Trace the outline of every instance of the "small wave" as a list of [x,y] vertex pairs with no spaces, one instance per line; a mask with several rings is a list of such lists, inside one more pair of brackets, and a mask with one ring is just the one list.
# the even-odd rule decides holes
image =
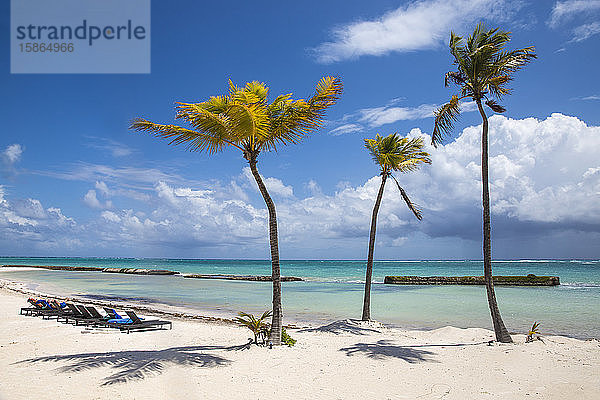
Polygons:
[[583,282],[576,282],[562,283],[562,281],[560,285],[561,287],[572,288],[600,288],[600,284],[595,283]]

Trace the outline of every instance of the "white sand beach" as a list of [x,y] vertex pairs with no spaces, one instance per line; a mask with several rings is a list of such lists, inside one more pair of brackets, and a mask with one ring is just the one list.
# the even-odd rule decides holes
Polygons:
[[349,320],[311,329],[290,329],[289,333],[299,342],[293,347],[266,348],[246,345],[251,334],[247,329],[229,324],[172,318],[174,329],[126,334],[114,330],[92,329],[18,315],[20,307],[26,306],[26,295],[2,287],[0,291],[0,399],[181,399],[194,398],[233,399],[474,399],[600,399],[600,343],[596,340],[584,341],[557,336],[526,344],[524,335],[516,335],[514,344],[487,344],[494,337],[491,331],[476,328],[464,329],[448,327],[430,331],[408,331],[383,327],[376,323],[364,324]]

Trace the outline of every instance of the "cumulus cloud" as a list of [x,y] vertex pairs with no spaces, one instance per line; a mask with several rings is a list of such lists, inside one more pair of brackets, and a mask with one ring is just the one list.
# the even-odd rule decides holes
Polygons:
[[[56,208],[45,208],[38,199],[8,200],[4,188],[0,186],[0,227],[13,238],[38,245],[48,240],[58,246],[105,248],[112,254],[120,249],[126,254],[144,249],[154,256],[158,248],[170,250],[172,255],[183,254],[200,256],[211,249],[208,255],[268,257],[267,212],[249,170],[245,169],[228,184],[213,182],[194,187],[158,181],[149,193],[150,201],[137,203],[134,207],[108,210],[98,207],[97,219],[78,225]],[[517,120],[494,114],[490,119],[490,180],[494,239],[514,244],[551,237],[558,246],[570,245],[563,238],[581,238],[569,243],[574,246],[584,237],[600,237],[600,165],[597,155],[600,151],[600,127],[587,125],[577,118],[558,113],[542,120],[531,118]],[[415,172],[397,176],[401,184],[423,211],[424,221],[417,221],[407,208],[394,185],[387,186],[378,221],[378,255],[421,244],[421,258],[434,241],[454,240],[453,247],[460,243],[475,243],[473,257],[477,256],[481,232],[480,125],[464,128],[455,141],[435,148],[427,147],[434,163]],[[284,254],[347,257],[361,256],[366,245],[372,208],[381,181],[373,165],[373,177],[358,185],[341,182],[334,192],[326,192],[319,186],[318,179],[311,179],[305,185],[309,195],[303,198],[295,197],[293,187],[276,178],[267,176],[263,178],[276,200],[281,247]],[[430,135],[414,128],[409,135],[422,137],[429,144]],[[91,191],[98,202],[97,193],[104,186],[100,183]]]
[[36,251],[46,251],[51,248],[73,249],[82,244],[78,239],[80,232],[76,222],[71,218],[64,215],[60,208],[52,207],[44,208],[38,199],[7,199],[7,192],[5,187],[0,184],[0,229],[3,233],[0,238],[0,246],[7,251],[19,253],[20,249],[24,249],[30,254]]
[[111,208],[113,203],[109,200],[102,202],[97,198],[97,194],[95,190],[91,189],[83,196],[83,201],[88,207],[96,209],[102,209]]
[[11,177],[16,174],[15,165],[18,161],[19,162],[23,153],[23,147],[19,144],[11,144],[4,149],[0,154],[1,165],[0,170],[3,176]]
[[330,63],[367,55],[379,56],[394,52],[404,52],[435,48],[446,42],[451,29],[460,29],[482,19],[494,19],[499,20],[507,17],[516,6],[516,2],[485,0],[459,0],[450,2],[441,0],[423,0],[409,3],[372,20],[361,20],[337,27],[332,32],[333,39],[320,45],[313,50],[318,61],[324,63]]
[[[266,178],[261,176],[266,187],[270,194],[273,195],[285,198],[293,197],[294,195],[292,186],[285,185],[281,180],[273,177],[268,177]],[[258,188],[256,184],[255,180],[249,167],[244,167],[243,172],[243,176],[247,179],[246,183],[247,187],[251,187],[258,191]]]
[[2,154],[4,159],[7,163],[13,164],[20,160],[21,156],[23,152],[22,146],[19,144],[14,144],[10,145],[4,150]]

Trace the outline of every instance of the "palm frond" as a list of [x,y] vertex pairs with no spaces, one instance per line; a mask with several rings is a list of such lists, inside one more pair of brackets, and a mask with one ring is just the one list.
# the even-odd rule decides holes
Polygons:
[[232,145],[239,148],[237,144],[221,137],[188,129],[175,125],[167,125],[157,124],[141,118],[135,118],[129,128],[137,131],[150,133],[158,137],[171,140],[168,144],[186,144],[189,150],[194,151],[206,151],[211,154],[221,151],[225,145]]
[[224,96],[213,96],[204,102],[194,103],[177,103],[177,111],[176,118],[186,121],[194,129],[189,129],[175,125],[159,125],[143,119],[138,119],[131,125],[131,129],[151,132],[157,136],[171,139],[170,144],[186,144],[190,150],[213,153],[220,151],[226,146],[230,145],[242,150],[246,154],[257,154],[264,150],[276,150],[278,146],[296,143],[309,133],[322,125],[326,109],[336,103],[342,91],[342,81],[337,77],[324,77],[317,84],[314,95],[308,100],[292,100],[291,94],[279,95],[270,105],[267,100],[269,89],[265,84],[257,81],[247,82],[244,87],[239,87],[229,80],[228,94]]
[[273,103],[266,108],[270,119],[270,139],[264,143],[264,147],[270,150],[275,149],[280,144],[286,145],[292,143],[297,143],[311,131],[318,128],[322,125],[325,115],[325,111],[330,107],[336,103],[343,90],[343,85],[340,78],[328,76],[321,79],[317,85],[313,96],[307,100],[292,100],[290,95],[284,95],[277,97]]
[[495,112],[500,113],[502,113],[506,111],[506,109],[495,101],[496,100],[491,99],[486,101],[485,104],[489,107]]
[[399,184],[398,180],[392,175],[391,175],[395,182],[401,194],[401,195],[407,206],[413,213],[418,220],[422,220],[422,215],[421,211],[417,205],[412,202],[408,196],[405,191]]
[[466,81],[466,79],[464,75],[458,71],[450,71],[445,74],[445,86],[448,87],[450,82],[451,82],[458,85],[463,85]]
[[441,143],[444,137],[446,137],[452,130],[456,121],[457,121],[460,114],[460,102],[458,96],[454,95],[449,102],[443,105],[434,112],[435,120],[434,128],[432,134],[432,144],[437,147],[437,144]]
[[392,171],[398,171],[402,173],[412,171],[418,169],[422,163],[430,164],[431,160],[428,153],[422,150],[424,145],[422,138],[406,138],[400,137],[396,132],[385,137],[383,137],[377,134],[375,139],[364,139],[364,143],[375,163],[380,166],[382,174],[387,174]]

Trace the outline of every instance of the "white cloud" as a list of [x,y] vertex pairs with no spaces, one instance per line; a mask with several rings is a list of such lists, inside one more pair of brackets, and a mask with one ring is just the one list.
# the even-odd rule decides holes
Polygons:
[[30,254],[33,249],[47,249],[53,246],[62,250],[71,249],[76,245],[82,245],[77,239],[81,232],[73,219],[63,215],[61,209],[53,207],[45,209],[40,201],[36,199],[13,199],[9,201],[6,197],[6,189],[0,184],[0,229],[3,233],[0,238],[0,245],[7,251],[20,253],[19,249],[24,248]]
[[491,19],[504,19],[510,14],[516,3],[500,0],[458,0],[450,2],[441,0],[423,0],[409,3],[372,20],[360,20],[335,28],[332,33],[333,40],[319,45],[314,51],[318,61],[324,63],[330,63],[348,59],[355,59],[361,56],[368,55],[380,56],[393,52],[404,52],[435,48],[445,43],[448,39],[451,29],[458,30],[484,18]]
[[[350,133],[362,131],[367,128],[374,128],[400,121],[425,119],[434,117],[434,111],[440,106],[433,104],[422,104],[416,107],[403,107],[395,105],[403,99],[393,99],[384,106],[360,109],[353,113],[345,115],[341,120],[330,122],[333,123],[344,123],[331,131],[334,136]],[[461,102],[461,112],[471,112],[477,110],[475,102],[471,101]],[[348,121],[354,121],[349,124]]]
[[0,154],[0,172],[3,176],[11,178],[18,173],[14,165],[19,162],[22,156],[23,152],[23,147],[19,144],[11,144],[4,149]]
[[96,149],[107,152],[111,155],[116,158],[129,156],[134,153],[133,149],[122,143],[111,139],[93,136],[84,136],[88,141],[84,144],[88,147]]
[[[264,183],[271,196],[275,195],[283,198],[294,197],[292,186],[287,186],[279,179],[271,177],[266,178],[261,175]],[[244,167],[243,174],[248,181],[248,185],[258,191],[258,188],[255,180],[249,167]]]
[[402,120],[413,120],[433,117],[433,112],[437,107],[436,105],[428,104],[424,104],[414,108],[406,107],[392,107],[388,106],[362,109],[357,112],[360,114],[359,121],[367,124],[372,127],[378,127],[387,124],[393,123]]
[[107,186],[105,182],[101,181],[96,181],[95,187],[102,195],[106,197],[110,196],[111,193]]
[[[158,181],[149,195],[151,200],[133,204],[132,208],[104,210],[93,189],[89,191],[100,205],[96,220],[79,225],[55,208],[44,208],[38,199],[9,200],[0,185],[0,228],[12,240],[39,246],[68,246],[81,249],[104,249],[112,254],[119,251],[125,254],[144,250],[146,256],[157,255],[157,249],[168,249],[172,255],[268,257],[267,211],[247,167],[228,186],[215,182],[194,187]],[[600,127],[587,125],[577,118],[557,113],[543,120],[532,118],[517,120],[498,115],[490,116],[490,169],[492,210],[495,241],[507,238],[516,244],[528,235],[539,239],[553,232],[598,235],[600,226]],[[390,254],[416,244],[426,250],[436,240],[451,238],[479,243],[481,232],[480,125],[464,128],[455,141],[434,149],[427,145],[434,164],[397,177],[413,201],[423,209],[424,220],[419,223],[410,212],[393,184],[387,185],[378,221],[378,254]],[[305,184],[310,195],[297,198],[291,186],[274,177],[263,177],[276,201],[282,254],[310,257],[317,254],[336,257],[356,257],[362,255],[366,247],[373,203],[381,181],[373,164],[373,177],[358,185],[341,183],[333,194],[325,192],[314,178]],[[429,144],[430,136],[414,128],[409,135],[422,137]]]
[[102,217],[106,220],[112,222],[117,223],[121,222],[121,218],[115,213],[110,211],[103,211],[101,214]]
[[585,24],[577,27],[573,29],[573,36],[570,42],[580,42],[600,33],[600,22],[593,22],[591,23]]
[[555,27],[576,15],[587,14],[600,10],[600,0],[568,0],[566,1],[558,1],[554,4],[549,22],[548,22],[551,27]]
[[109,200],[103,203],[97,198],[97,194],[95,190],[91,189],[84,196],[83,200],[86,205],[91,208],[98,209],[112,208],[112,202]]
[[7,147],[2,154],[4,158],[7,163],[13,164],[20,160],[21,156],[23,152],[22,146],[19,144],[12,144]]
[[334,136],[350,133],[358,132],[363,130],[363,127],[360,125],[355,123],[352,123],[348,124],[344,124],[337,127],[331,130],[330,133]]

